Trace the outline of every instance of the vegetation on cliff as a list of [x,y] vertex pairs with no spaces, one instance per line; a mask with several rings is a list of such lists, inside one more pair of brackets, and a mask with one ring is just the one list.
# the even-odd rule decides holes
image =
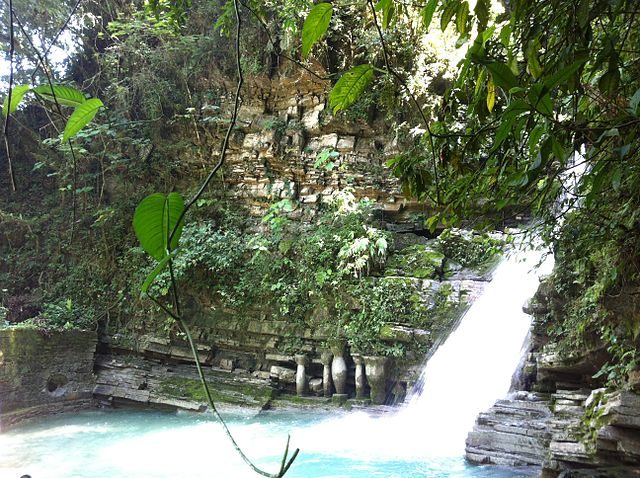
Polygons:
[[[539,220],[539,231],[554,247],[558,264],[552,283],[563,300],[549,320],[549,331],[568,352],[593,346],[607,347],[612,359],[603,370],[613,384],[621,385],[627,372],[637,367],[638,319],[640,188],[638,129],[640,124],[639,9],[633,0],[513,1],[498,5],[487,1],[435,0],[415,5],[390,0],[315,4],[304,0],[284,0],[272,2],[248,2],[241,7],[241,70],[259,77],[304,70],[335,82],[328,101],[333,114],[347,121],[367,121],[393,132],[402,152],[391,157],[388,166],[403,181],[405,193],[425,201],[429,207],[428,228],[458,224],[463,219],[531,215]],[[0,216],[5,232],[0,292],[10,317],[33,306],[60,326],[86,317],[113,323],[129,317],[146,315],[151,306],[139,300],[131,285],[143,282],[147,261],[133,245],[129,222],[135,206],[143,196],[158,190],[192,189],[204,166],[210,163],[210,144],[228,124],[229,76],[233,74],[233,2],[88,3],[81,12],[86,41],[71,58],[66,79],[108,106],[95,123],[77,131],[72,144],[62,133],[69,113],[52,107],[47,95],[31,89],[31,103],[6,124],[7,149],[3,156],[12,173],[2,177],[3,201]],[[380,311],[394,309],[386,300],[396,295],[383,280],[351,280],[380,270],[389,248],[388,237],[361,219],[319,219],[311,230],[292,229],[286,220],[286,203],[276,203],[266,216],[267,237],[251,237],[245,225],[223,228],[211,203],[221,195],[208,193],[191,212],[202,220],[186,225],[183,235],[184,254],[175,260],[178,280],[194,265],[200,275],[216,274],[219,299],[228,305],[243,306],[273,294],[278,312],[301,321],[323,296],[338,298],[354,284],[376,284],[353,293],[380,302]],[[52,4],[47,12],[27,12],[17,0],[11,22],[2,23],[4,37],[12,37],[5,25],[13,25],[17,55],[13,86],[29,81],[28,68],[37,64],[32,85],[46,85],[47,78],[36,54],[64,17],[64,4]],[[429,49],[416,57],[414,45],[428,45],[437,29],[445,31],[450,51],[464,53],[454,79],[451,62],[436,58]],[[40,42],[30,46],[27,37],[42,23]],[[358,328],[380,323],[377,317],[360,317]],[[156,292],[168,293],[166,276],[160,276]],[[306,28],[300,12],[315,12]],[[18,191],[9,193],[14,177],[19,179]],[[300,283],[286,279],[293,270]],[[418,264],[428,277],[429,264]]]
[[[434,330],[451,320],[451,288],[439,287],[425,299],[404,272],[407,266],[418,280],[440,280],[460,266],[487,267],[499,244],[487,237],[467,239],[448,231],[433,248],[418,244],[394,251],[390,237],[363,209],[321,211],[313,221],[290,221],[297,204],[275,193],[261,225],[224,213],[224,180],[215,176],[216,193],[203,192],[224,162],[228,143],[240,143],[244,118],[238,114],[245,72],[259,82],[299,72],[332,85],[313,126],[320,129],[336,117],[345,125],[375,126],[393,147],[374,139],[373,146],[402,183],[405,194],[425,203],[427,229],[448,228],[470,220],[479,226],[527,215],[538,221],[534,230],[553,246],[558,265],[549,283],[551,307],[544,326],[565,355],[579,354],[590,349],[606,349],[609,359],[595,378],[619,388],[639,365],[640,181],[638,136],[640,124],[640,8],[636,0],[520,0],[504,1],[430,0],[413,4],[396,0],[312,2],[308,0],[90,2],[69,4],[46,2],[38,9],[25,9],[31,3],[11,0],[0,5],[10,61],[9,87],[3,108],[6,174],[2,176],[0,293],[3,319],[47,327],[163,328],[166,315],[178,322],[188,337],[189,299],[210,297],[212,307],[243,309],[259,306],[299,327],[318,321],[349,341],[354,350],[385,355],[402,355],[403,349],[385,340],[395,333],[389,326],[400,321]],[[86,38],[69,59],[69,69],[48,66],[46,37],[56,37],[55,23],[66,25],[65,5],[71,10],[71,25]],[[280,143],[286,130],[296,128],[304,144],[303,124],[284,118],[271,119],[272,143]],[[331,149],[316,164],[331,172]],[[434,41],[446,46],[446,56],[433,55]],[[198,191],[185,206],[178,192]],[[134,226],[142,247],[136,247],[130,227],[135,208]],[[140,283],[155,303],[139,300]],[[238,79],[234,109],[230,106],[235,75]],[[210,150],[224,136],[219,154]],[[279,475],[286,474],[287,451]]]

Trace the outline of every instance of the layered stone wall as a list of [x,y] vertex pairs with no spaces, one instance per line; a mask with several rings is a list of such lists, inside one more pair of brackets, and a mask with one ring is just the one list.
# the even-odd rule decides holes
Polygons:
[[[334,116],[328,106],[329,82],[316,79],[306,71],[294,75],[252,78],[248,80],[244,89],[236,128],[230,142],[224,170],[221,176],[227,196],[248,206],[253,215],[262,215],[270,204],[284,198],[294,199],[306,210],[312,210],[323,201],[327,200],[337,191],[350,186],[357,198],[367,197],[378,202],[387,211],[394,213],[403,210],[425,209],[423,205],[404,197],[401,191],[400,181],[392,175],[386,165],[388,159],[399,152],[395,132],[389,130],[381,118],[350,118],[344,113]],[[229,92],[221,93],[220,106],[204,105],[190,117],[185,117],[180,127],[175,129],[175,141],[191,138],[204,150],[210,152],[203,157],[196,157],[191,149],[181,154],[181,163],[190,169],[190,187],[199,174],[205,174],[219,157],[219,146],[229,118],[233,101],[233,85],[227,85]],[[331,156],[326,162],[317,163],[320,152],[331,152]],[[224,81],[211,79],[211,87],[219,90]]]
[[95,332],[68,331],[56,332],[47,332],[30,329],[11,329],[0,329],[0,428],[10,425],[22,419],[85,407],[92,403],[92,393],[95,382],[93,371],[97,337]]
[[[396,358],[376,357],[371,350],[354,350],[346,339],[336,344],[335,323],[327,309],[317,308],[303,325],[272,317],[268,310],[220,310],[198,300],[189,310],[191,332],[198,350],[200,363],[211,373],[210,379],[216,388],[223,390],[234,380],[272,388],[277,393],[315,397],[370,398],[374,404],[401,403],[419,376],[425,357],[435,349],[457,323],[463,312],[481,293],[491,276],[490,267],[483,270],[466,269],[453,263],[430,246],[435,241],[411,234],[404,234],[401,240],[395,241],[403,247],[391,258],[383,276],[374,280],[392,282],[411,299],[415,312],[429,310],[431,323],[422,327],[409,323],[388,323],[381,329],[379,339],[390,346],[398,345],[405,351],[404,356]],[[164,337],[157,334],[148,334],[137,338],[115,335],[102,337],[106,356],[98,361],[98,394],[104,397],[159,405],[168,404],[166,394],[171,388],[163,387],[162,382],[172,378],[189,379],[195,374],[187,371],[193,359],[188,345],[179,334]],[[128,356],[135,356],[147,365],[132,365]],[[236,403],[235,398],[221,394],[221,400]],[[436,299],[441,291],[447,291],[446,301]],[[256,400],[248,393],[247,405],[255,405]],[[169,397],[178,400],[189,399],[188,394]],[[201,401],[185,408],[199,408]],[[411,320],[408,314],[395,320]]]

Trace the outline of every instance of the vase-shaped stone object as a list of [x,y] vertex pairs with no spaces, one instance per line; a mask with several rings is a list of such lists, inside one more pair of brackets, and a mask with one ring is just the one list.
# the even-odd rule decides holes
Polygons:
[[333,383],[331,373],[331,367],[332,363],[333,355],[330,351],[326,351],[321,354],[321,359],[323,366],[323,384],[324,396],[327,398],[331,398],[333,391]]
[[346,362],[344,358],[344,351],[345,343],[341,341],[333,344],[331,348],[333,355],[331,370],[332,379],[337,394],[342,395],[346,394],[347,369]]
[[366,379],[370,386],[371,403],[381,405],[385,403],[387,394],[387,388],[388,366],[389,361],[387,357],[379,356],[363,356],[365,367]]
[[359,354],[352,354],[352,357],[355,363],[355,380],[356,398],[361,399],[365,398],[365,390],[366,382],[364,368],[364,361],[363,357]]
[[295,360],[297,365],[296,378],[296,391],[298,396],[302,396],[308,394],[308,383],[306,375],[306,367],[308,360],[306,354],[295,354]]

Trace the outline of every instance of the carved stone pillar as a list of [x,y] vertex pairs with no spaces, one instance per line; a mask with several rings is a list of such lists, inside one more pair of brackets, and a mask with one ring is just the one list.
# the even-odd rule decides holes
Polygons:
[[323,378],[324,396],[327,398],[331,398],[333,391],[333,386],[331,374],[331,367],[333,355],[330,351],[324,351],[321,355],[321,359],[323,366]]
[[308,383],[306,375],[307,356],[304,354],[295,354],[295,360],[297,364],[296,381],[296,391],[298,396],[302,396],[308,394]]
[[331,374],[336,392],[339,395],[346,395],[347,368],[346,363],[344,357],[343,358],[345,344],[344,341],[333,342],[331,350],[333,354],[333,358],[331,370]]
[[355,380],[356,398],[361,399],[365,398],[365,385],[366,383],[364,369],[364,361],[363,357],[359,354],[352,354],[352,357],[355,363]]
[[366,372],[366,377],[371,389],[371,400],[373,404],[383,405],[386,400],[387,389],[388,363],[389,361],[387,357],[379,356],[363,356]]

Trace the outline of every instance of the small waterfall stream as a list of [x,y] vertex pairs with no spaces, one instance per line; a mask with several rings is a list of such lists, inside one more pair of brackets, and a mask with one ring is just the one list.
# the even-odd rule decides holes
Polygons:
[[519,364],[531,324],[531,318],[521,310],[525,301],[535,293],[539,283],[539,277],[550,272],[553,265],[553,257],[547,256],[539,268],[534,267],[543,259],[544,253],[535,249],[511,254],[496,268],[493,279],[487,286],[483,293],[472,305],[457,328],[438,349],[425,366],[416,387],[421,392],[411,397],[407,408],[401,412],[399,419],[415,423],[422,423],[426,429],[424,433],[426,444],[432,451],[441,455],[460,454],[464,451],[464,441],[478,414],[492,406],[496,400],[506,396],[510,388],[512,377]]

